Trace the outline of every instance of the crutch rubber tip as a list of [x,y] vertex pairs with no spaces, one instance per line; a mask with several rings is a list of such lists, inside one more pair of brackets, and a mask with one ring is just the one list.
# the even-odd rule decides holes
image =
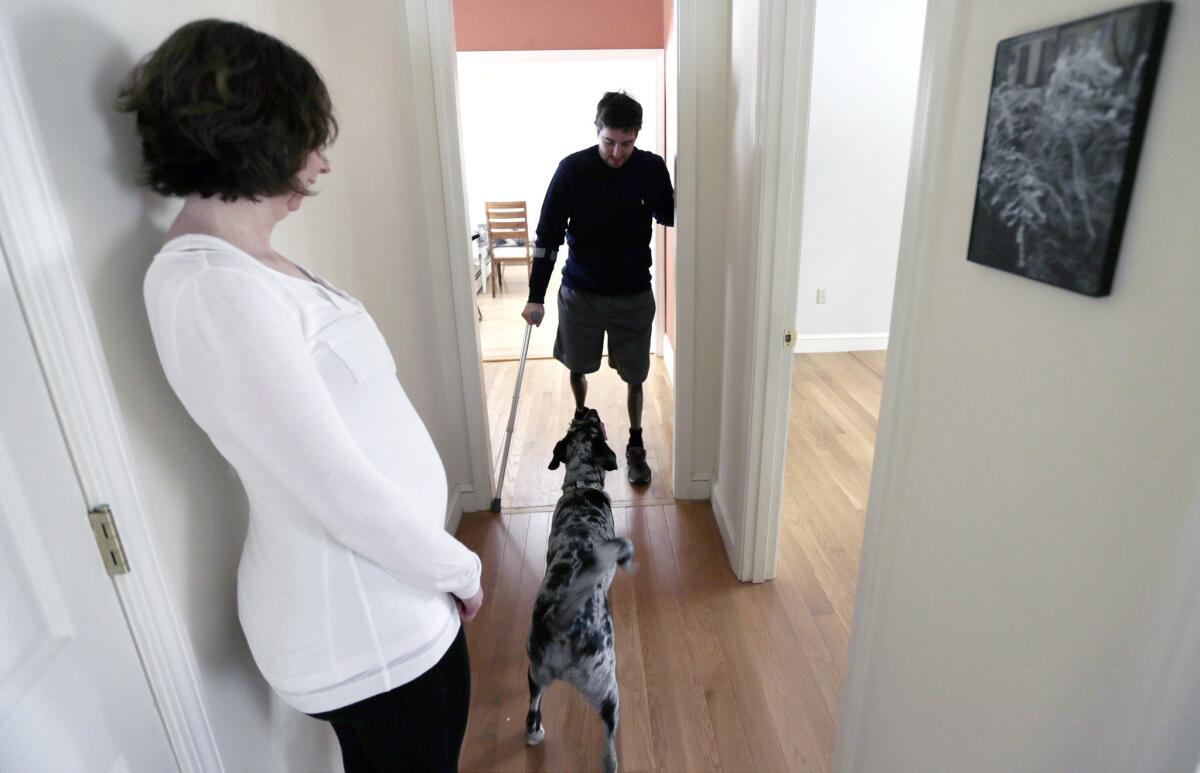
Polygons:
[[496,513],[501,513],[501,501],[499,497],[492,499],[491,506],[491,512]]

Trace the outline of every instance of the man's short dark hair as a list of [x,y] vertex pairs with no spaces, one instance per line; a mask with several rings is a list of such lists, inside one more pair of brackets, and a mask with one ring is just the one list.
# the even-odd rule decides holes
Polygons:
[[304,56],[278,39],[239,23],[209,19],[191,22],[179,28],[134,68],[120,89],[116,108],[135,114],[143,152],[142,182],[162,195],[217,197],[224,201],[289,193],[309,194],[298,175],[310,153],[336,139],[337,128],[328,91],[318,72]]
[[626,92],[606,92],[598,103],[595,124],[597,132],[605,128],[609,128],[627,132],[641,132],[643,112],[641,105]]

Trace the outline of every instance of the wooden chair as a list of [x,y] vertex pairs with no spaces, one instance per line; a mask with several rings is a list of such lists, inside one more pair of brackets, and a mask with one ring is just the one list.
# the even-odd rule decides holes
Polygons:
[[[496,297],[498,286],[502,286],[503,278],[502,273],[504,265],[524,263],[527,270],[527,280],[531,275],[531,247],[525,201],[485,201],[485,207],[488,235],[486,247],[491,266],[491,279],[492,297]],[[497,250],[518,251],[523,254],[498,254]],[[512,244],[497,243],[511,240]]]

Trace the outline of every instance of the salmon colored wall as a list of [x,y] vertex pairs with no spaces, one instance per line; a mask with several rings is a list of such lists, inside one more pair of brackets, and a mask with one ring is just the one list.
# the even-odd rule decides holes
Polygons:
[[664,5],[660,0],[479,0],[453,0],[457,51],[632,49],[660,49],[665,47],[664,26]]

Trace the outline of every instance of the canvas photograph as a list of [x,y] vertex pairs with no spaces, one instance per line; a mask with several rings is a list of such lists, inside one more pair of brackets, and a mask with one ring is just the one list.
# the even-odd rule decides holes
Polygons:
[[1157,2],[1134,6],[1001,41],[997,47],[967,260],[1092,296],[1104,296],[1110,292],[1126,214],[1133,190],[1136,166],[1171,7],[1169,3]]

